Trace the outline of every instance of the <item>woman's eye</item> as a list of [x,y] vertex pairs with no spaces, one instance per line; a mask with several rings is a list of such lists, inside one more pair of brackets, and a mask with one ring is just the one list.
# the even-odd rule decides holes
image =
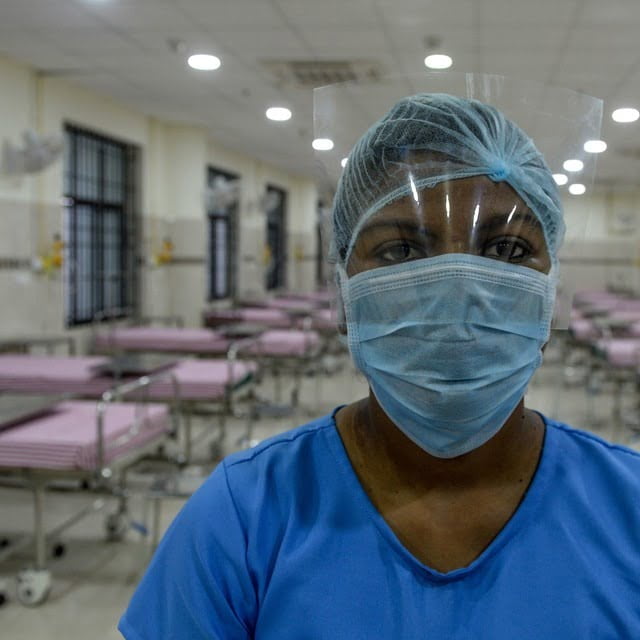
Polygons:
[[492,243],[485,248],[484,256],[495,259],[504,261],[519,262],[527,258],[531,252],[527,244],[522,241],[515,239],[509,239],[505,238]]
[[420,252],[415,249],[412,245],[406,242],[400,242],[386,247],[380,251],[379,255],[381,259],[387,262],[399,262],[416,259],[422,256]]

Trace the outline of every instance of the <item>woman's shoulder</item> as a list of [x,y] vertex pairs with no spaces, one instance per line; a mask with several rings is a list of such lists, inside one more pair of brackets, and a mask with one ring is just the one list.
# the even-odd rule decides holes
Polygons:
[[629,446],[610,442],[597,434],[576,428],[563,422],[544,418],[552,445],[560,451],[561,463],[567,471],[583,476],[592,474],[594,482],[601,481],[611,482],[617,480],[635,487],[640,491],[640,452]]
[[300,451],[319,446],[319,438],[324,436],[324,431],[334,429],[335,425],[334,416],[338,409],[331,413],[299,426],[289,429],[263,440],[254,446],[228,455],[224,460],[224,464],[227,469],[237,466],[258,465],[268,464],[273,459],[295,457]]
[[267,503],[298,500],[296,496],[302,492],[307,498],[320,483],[324,482],[328,485],[336,467],[335,440],[339,438],[335,426],[335,411],[312,421],[268,438],[251,448],[231,454],[221,462],[210,480],[218,484],[223,483],[238,505],[263,501]]

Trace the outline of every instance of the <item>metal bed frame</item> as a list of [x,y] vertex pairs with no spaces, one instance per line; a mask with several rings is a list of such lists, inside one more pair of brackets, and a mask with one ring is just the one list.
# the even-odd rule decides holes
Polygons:
[[[0,551],[0,563],[19,551],[33,543],[34,555],[34,566],[19,573],[17,577],[17,598],[25,606],[36,606],[45,601],[52,586],[51,572],[47,567],[47,539],[55,539],[63,532],[85,517],[106,507],[107,502],[103,497],[96,500],[50,530],[46,532],[44,518],[46,489],[60,479],[84,482],[90,492],[105,496],[117,497],[119,509],[107,517],[105,524],[108,539],[115,540],[123,536],[129,524],[127,504],[130,494],[126,486],[128,471],[146,455],[157,449],[159,442],[155,439],[107,464],[105,460],[106,448],[104,438],[104,427],[105,415],[110,405],[133,394],[138,400],[135,406],[144,409],[148,401],[148,391],[150,384],[160,376],[166,376],[168,372],[162,372],[156,376],[145,376],[105,392],[97,404],[96,412],[97,462],[92,470],[29,469],[9,467],[0,467],[0,478],[4,479],[7,486],[30,489],[33,496],[34,520],[34,534],[8,546]],[[132,437],[139,431],[140,423],[136,418],[127,436]],[[173,431],[177,428],[177,413],[170,411]],[[7,594],[0,591],[3,600]],[[153,538],[157,539],[157,532],[153,532]],[[143,416],[143,425],[147,416]]]

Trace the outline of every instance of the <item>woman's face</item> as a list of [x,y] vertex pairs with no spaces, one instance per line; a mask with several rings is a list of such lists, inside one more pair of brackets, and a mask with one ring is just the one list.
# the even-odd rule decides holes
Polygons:
[[385,207],[371,217],[360,231],[347,264],[348,276],[364,271],[407,261],[437,256],[448,253],[467,253],[527,267],[547,274],[552,266],[541,223],[511,186],[503,182],[496,183],[484,176],[445,181],[402,198]]

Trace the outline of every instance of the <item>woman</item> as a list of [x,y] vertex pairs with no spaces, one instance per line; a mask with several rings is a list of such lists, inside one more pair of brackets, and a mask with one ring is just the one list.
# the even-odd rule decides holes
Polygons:
[[399,101],[353,148],[334,203],[334,243],[344,320],[341,324],[355,362],[370,383],[370,396],[316,421],[227,458],[188,503],[171,526],[119,627],[126,638],[314,639],[510,638],[634,638],[640,623],[640,456],[525,409],[522,399],[549,335],[557,274],[557,254],[564,231],[558,194],[550,172],[531,140],[497,110],[481,103],[440,94],[422,94]]

